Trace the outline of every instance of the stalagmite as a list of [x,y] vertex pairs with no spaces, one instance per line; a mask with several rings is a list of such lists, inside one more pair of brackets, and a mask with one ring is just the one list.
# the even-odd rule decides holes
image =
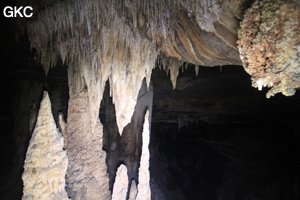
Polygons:
[[30,141],[26,156],[22,178],[24,183],[23,195],[22,199],[38,200],[43,199],[47,200],[58,199],[64,200],[69,199],[65,190],[65,178],[68,162],[66,153],[63,149],[63,138],[61,134],[58,130],[52,115],[50,99],[47,92],[44,92],[44,96],[41,103],[35,128]]
[[[106,155],[102,148],[102,138],[103,134],[102,125],[98,117],[95,128],[92,124],[91,114],[88,95],[86,90],[82,89],[81,91],[74,94],[72,89],[70,92],[67,129],[68,139],[66,149],[68,153],[69,161],[69,165],[66,176],[68,185],[67,190],[68,194],[73,200],[90,199],[97,200],[95,199],[108,200],[112,199],[109,189],[107,170],[105,161]],[[76,81],[72,79],[71,81]]]
[[125,165],[121,164],[117,171],[116,179],[114,184],[113,191],[112,200],[126,200],[127,193],[128,183],[127,169]]
[[149,111],[147,111],[145,117],[142,136],[143,138],[142,149],[142,153],[139,171],[139,176],[138,193],[136,199],[137,200],[149,200],[151,199],[150,182],[149,161],[150,157],[148,146],[149,146],[150,139],[150,135],[149,116]]
[[60,131],[62,134],[64,138],[64,146],[63,146],[65,150],[67,143],[68,140],[67,136],[68,138],[67,129],[67,124],[64,120],[63,117],[63,113],[59,113],[58,122],[58,124]]
[[132,180],[132,181],[129,194],[129,200],[135,200],[136,198],[137,192],[137,188],[135,180]]

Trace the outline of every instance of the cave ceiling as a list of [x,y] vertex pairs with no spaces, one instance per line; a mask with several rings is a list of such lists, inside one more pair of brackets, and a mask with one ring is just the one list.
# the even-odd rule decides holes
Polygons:
[[[163,110],[170,112],[178,113],[181,106],[189,108],[183,112],[190,113],[183,118],[192,118],[215,122],[219,121],[216,116],[229,111],[222,110],[222,105],[230,102],[218,102],[208,91],[212,90],[217,91],[233,87],[232,91],[243,91],[242,85],[246,85],[250,83],[241,84],[240,79],[244,82],[250,78],[245,74],[243,78],[236,78],[236,82],[230,82],[238,75],[223,73],[215,73],[224,66],[231,66],[233,73],[237,71],[245,72],[236,66],[243,65],[244,69],[251,77],[252,85],[260,90],[264,87],[269,87],[268,97],[280,92],[288,96],[293,95],[298,88],[299,46],[299,9],[292,9],[292,5],[299,6],[299,2],[295,1],[266,1],[259,3],[252,0],[172,1],[91,1],[54,1],[50,0],[34,1],[24,1],[20,0],[15,4],[20,5],[30,4],[33,8],[35,14],[31,19],[12,19],[9,28],[2,34],[9,39],[2,41],[7,48],[3,53],[16,66],[23,66],[16,69],[9,70],[10,76],[17,78],[26,77],[38,80],[46,80],[58,85],[67,81],[71,92],[75,93],[85,85],[89,88],[90,100],[100,105],[105,83],[109,79],[111,91],[116,107],[118,125],[121,131],[130,120],[142,79],[146,77],[147,86],[151,80],[158,90],[156,94],[161,94],[157,108],[163,108],[153,120],[159,120],[163,118]],[[65,73],[58,73],[54,76],[46,77],[49,69],[56,66],[63,71],[63,66],[67,66],[68,80],[59,76]],[[158,68],[165,70],[171,81],[174,91],[165,90],[164,85],[168,85],[163,80]],[[193,78],[191,74],[177,82],[180,71],[186,71],[189,65],[188,73],[192,67],[201,80]],[[201,79],[205,73],[204,67],[222,66],[210,72],[216,74],[213,80]],[[171,103],[166,107],[168,100],[167,94],[178,94],[177,103]],[[46,75],[41,75],[41,67],[28,68],[37,61],[42,64]],[[202,87],[204,91],[194,92],[193,100],[189,100],[188,92]],[[30,44],[32,52],[25,55],[22,49]],[[274,22],[270,21],[277,12],[280,20]],[[204,106],[209,106],[209,112],[216,111],[210,118]],[[12,35],[20,39],[19,43],[13,42]],[[121,96],[127,99],[125,103],[120,101]],[[244,96],[245,102],[253,101]],[[93,110],[99,110],[99,106],[95,106]],[[186,103],[178,105],[179,100]],[[279,27],[285,25],[285,31]],[[207,93],[206,97],[202,100],[202,96]],[[170,114],[168,118],[175,120]],[[92,116],[99,115],[97,111]],[[25,38],[29,37],[29,44]],[[186,92],[180,93],[184,88]],[[254,110],[249,109],[250,114]],[[95,91],[100,89],[100,93]]]
[[[267,94],[268,98],[280,92],[287,96],[291,96],[299,86],[298,76],[299,56],[299,2],[295,0],[284,1],[224,0],[198,1],[169,0],[163,1],[134,1],[130,0],[96,1],[91,0],[81,1],[29,1],[18,0],[17,5],[31,4],[35,15],[29,19],[17,20],[17,33],[21,35],[26,31],[31,43],[31,47],[37,50],[38,59],[43,65],[46,74],[50,68],[56,65],[58,59],[69,65],[81,65],[81,68],[85,68],[84,76],[90,76],[89,73],[98,73],[97,77],[103,82],[110,78],[114,83],[115,91],[113,95],[117,102],[120,91],[116,91],[120,84],[116,83],[119,76],[114,74],[121,71],[126,71],[124,84],[132,88],[136,82],[141,82],[142,77],[146,77],[149,85],[151,73],[155,62],[162,66],[166,71],[170,71],[172,84],[175,89],[179,67],[185,62],[195,64],[197,73],[199,66],[243,65],[246,72],[250,74],[252,78],[253,86],[258,88],[267,87],[271,88]],[[133,89],[133,96],[128,99],[134,99],[137,94],[137,89]],[[86,77],[86,82],[98,82],[92,78]],[[119,126],[124,126],[127,120],[123,123],[118,120]],[[125,109],[117,103],[118,110]],[[139,77],[134,82],[132,76]],[[133,72],[135,68],[138,72]]]
[[[15,5],[29,5],[33,7],[34,13],[33,17],[29,19],[23,18],[11,19],[8,27],[2,34],[9,39],[2,41],[7,48],[3,54],[9,57],[21,57],[17,60],[13,59],[9,60],[22,67],[9,72],[16,77],[26,76],[36,79],[46,79],[40,73],[41,69],[27,70],[23,63],[31,64],[35,62],[32,57],[33,54],[38,62],[42,64],[46,75],[51,67],[68,65],[69,87],[74,93],[86,84],[89,89],[89,97],[99,105],[105,83],[109,79],[112,96],[116,105],[117,119],[120,130],[130,121],[137,95],[142,80],[145,76],[149,86],[152,71],[155,67],[165,70],[170,78],[174,90],[176,86],[179,69],[185,70],[188,65],[195,68],[195,74],[199,75],[199,67],[227,66],[243,66],[245,70],[251,77],[253,86],[258,88],[267,87],[272,88],[267,94],[267,98],[280,92],[288,96],[293,95],[299,86],[298,76],[299,58],[299,9],[292,9],[292,5],[299,7],[299,2],[291,0],[284,3],[280,1],[265,1],[260,4],[251,0],[182,1],[177,0],[163,1],[133,1],[129,0],[121,1],[54,1],[50,0],[34,1],[26,1],[18,0]],[[33,52],[20,56],[16,54],[29,43],[24,41],[27,36]],[[277,11],[279,19],[277,23],[270,21],[272,16],[276,15]],[[14,35],[22,41],[16,44],[10,35]],[[126,96],[128,103],[120,103],[121,96]],[[285,31],[279,27],[285,25]],[[209,87],[209,83],[200,87]],[[99,88],[102,92],[93,92]],[[97,105],[94,110],[100,110]],[[248,9],[252,4],[254,8]],[[95,111],[94,116],[99,113]],[[21,36],[26,33],[26,37]]]

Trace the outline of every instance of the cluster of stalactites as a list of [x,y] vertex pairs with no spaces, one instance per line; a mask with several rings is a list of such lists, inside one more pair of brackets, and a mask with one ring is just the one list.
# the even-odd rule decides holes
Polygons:
[[[41,62],[44,66],[46,74],[50,67],[55,65],[58,57],[67,63],[73,62],[77,59],[83,59],[91,66],[96,67],[111,66],[115,67],[112,62],[117,58],[122,58],[122,63],[117,63],[126,66],[129,60],[135,56],[131,54],[132,43],[139,45],[137,39],[142,32],[145,37],[152,41],[152,46],[167,44],[175,39],[174,22],[179,10],[185,10],[189,17],[194,16],[200,28],[207,32],[213,33],[227,43],[232,46],[227,40],[226,36],[222,36],[219,29],[223,27],[230,32],[236,33],[237,27],[233,27],[234,22],[231,24],[226,21],[233,21],[240,17],[238,9],[240,8],[243,1],[221,0],[202,1],[186,0],[103,0],[96,1],[94,0],[81,0],[68,1],[59,1],[52,5],[42,9],[37,15],[37,19],[32,20],[28,23],[27,30],[31,42],[31,46],[37,49],[40,56]],[[107,40],[113,35],[114,42]],[[141,51],[143,57],[145,52]],[[114,45],[114,48],[109,48]],[[115,54],[119,55],[111,56]]]
[[253,86],[258,88],[260,90],[264,87],[272,88],[266,93],[268,98],[278,93],[281,93],[287,96],[294,95],[296,89],[300,87],[300,30],[300,4],[298,0],[290,0],[286,1],[280,0],[265,0],[261,1],[256,1],[246,12],[239,31],[239,38],[238,45],[245,70],[251,75]]
[[[50,67],[55,65],[59,57],[65,62],[69,64],[69,85],[71,90],[75,93],[86,87],[88,91],[92,113],[91,118],[95,119],[95,126],[106,79],[110,80],[112,94],[116,108],[116,115],[120,134],[124,127],[129,123],[134,110],[138,93],[143,80],[146,76],[147,83],[149,86],[152,69],[155,65],[155,61],[157,56],[156,46],[154,42],[141,36],[138,29],[134,28],[137,23],[137,15],[132,13],[138,13],[138,6],[128,0],[124,1],[94,1],[90,0],[80,1],[64,1],[50,6],[38,13],[37,19],[28,22],[26,26],[28,34],[32,47],[36,48],[46,73],[47,73]],[[133,20],[133,25],[126,23],[130,13]]]
[[[58,1],[54,4],[45,8],[39,9],[36,18],[26,22],[26,28],[31,43],[31,47],[37,49],[40,61],[43,64],[46,74],[50,67],[54,66],[60,57],[64,63],[69,64],[69,86],[75,92],[83,88],[87,88],[89,95],[93,120],[95,125],[106,79],[110,80],[112,94],[116,108],[116,116],[120,134],[130,121],[136,102],[137,95],[144,77],[149,85],[152,70],[155,65],[156,58],[161,46],[174,45],[175,38],[174,22],[176,14],[181,9],[185,10],[189,17],[194,16],[200,28],[208,32],[219,34],[214,23],[218,21],[227,29],[234,32],[235,28],[222,21],[224,13],[231,9],[230,1],[220,0],[207,1],[179,0],[94,0],[67,0],[65,1]],[[189,49],[188,53],[201,64],[201,60],[197,59],[196,50],[203,54],[211,55],[215,58],[214,53],[207,49],[201,40],[197,37],[190,40],[200,43],[196,49],[192,45],[189,39],[182,41],[185,48]],[[181,56],[170,60],[171,64],[169,68],[173,85],[175,88],[180,62]],[[220,36],[225,41],[226,37]],[[210,19],[209,21],[203,19]]]

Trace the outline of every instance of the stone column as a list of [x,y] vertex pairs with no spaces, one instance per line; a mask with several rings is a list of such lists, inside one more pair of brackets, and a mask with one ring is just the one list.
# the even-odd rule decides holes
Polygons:
[[[102,149],[102,136],[103,134],[102,125],[98,116],[100,103],[102,96],[101,86],[97,84],[91,85],[86,85],[88,77],[84,77],[83,72],[89,67],[82,64],[77,64],[71,63],[68,68],[69,101],[68,106],[68,111],[67,124],[61,127],[64,131],[67,139],[66,146],[66,150],[68,155],[69,161],[66,178],[68,195],[74,200],[107,200],[111,199],[111,195],[109,188],[106,161],[105,163],[106,153]],[[90,76],[90,78],[95,78],[95,76]],[[79,60],[74,63],[80,63]],[[95,99],[94,96],[100,97]]]

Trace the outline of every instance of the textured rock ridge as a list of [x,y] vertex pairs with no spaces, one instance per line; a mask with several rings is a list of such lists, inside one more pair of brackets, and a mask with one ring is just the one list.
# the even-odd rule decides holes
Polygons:
[[258,88],[260,90],[264,87],[272,88],[266,93],[268,98],[278,93],[281,93],[287,96],[294,95],[296,89],[300,87],[300,36],[300,2],[297,0],[290,0],[286,1],[280,0],[265,0],[261,1],[256,1],[246,12],[239,31],[239,36],[238,47],[240,51],[240,55],[245,71],[251,75],[253,86]]
[[45,92],[41,103],[36,124],[29,145],[26,156],[22,178],[24,183],[23,195],[22,199],[26,200],[27,199],[50,199],[48,200],[57,199],[66,200],[68,197],[65,188],[65,176],[68,163],[68,159],[66,153],[63,149],[63,138],[61,134],[58,130],[52,115],[50,99],[47,92]]

